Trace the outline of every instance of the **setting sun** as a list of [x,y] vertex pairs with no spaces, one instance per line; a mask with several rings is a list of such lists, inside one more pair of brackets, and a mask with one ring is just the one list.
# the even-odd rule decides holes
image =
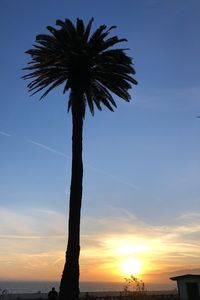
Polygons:
[[122,270],[125,276],[126,275],[136,275],[140,273],[142,268],[142,262],[140,260],[131,258],[129,258],[127,259],[123,261],[122,261],[120,265]]

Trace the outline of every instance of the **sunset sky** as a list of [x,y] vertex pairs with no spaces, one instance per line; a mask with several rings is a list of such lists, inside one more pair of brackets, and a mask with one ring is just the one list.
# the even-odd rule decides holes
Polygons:
[[34,0],[1,0],[0,7],[1,44],[0,51],[1,65],[0,96],[0,144],[1,148],[0,165],[0,280],[10,279],[19,280],[59,280],[62,271],[66,246],[71,163],[71,115],[67,113],[68,95],[62,96],[62,87],[50,94],[40,103],[38,94],[30,98],[26,87],[27,83],[19,78],[25,73],[21,70],[30,59],[24,52],[31,47],[38,33],[47,33],[46,25],[54,26],[57,19],[69,18],[74,21],[78,17],[88,22],[91,17],[95,18],[93,29],[102,24],[118,26],[112,33],[129,40],[123,46],[131,49],[127,52],[134,60],[138,85],[131,91],[132,99],[131,104],[116,98],[118,107],[113,114],[105,108],[102,112],[96,111],[94,118],[87,112],[84,125],[84,183],[81,231],[81,281],[121,281],[126,276],[133,274],[148,282],[170,283],[168,278],[174,274],[191,273],[200,273],[200,183],[200,118],[200,65],[200,0],[103,0],[99,1],[85,0]]

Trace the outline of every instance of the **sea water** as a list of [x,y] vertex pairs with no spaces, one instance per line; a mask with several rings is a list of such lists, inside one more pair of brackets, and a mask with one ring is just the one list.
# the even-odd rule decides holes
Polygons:
[[[58,292],[59,288],[59,282],[57,281],[0,281],[0,291],[6,290],[6,292],[10,294],[19,293],[38,293],[36,292],[46,293],[50,291],[52,287],[55,287]],[[85,292],[116,291],[123,291],[124,287],[124,283],[122,282],[80,282],[80,290],[81,292]]]

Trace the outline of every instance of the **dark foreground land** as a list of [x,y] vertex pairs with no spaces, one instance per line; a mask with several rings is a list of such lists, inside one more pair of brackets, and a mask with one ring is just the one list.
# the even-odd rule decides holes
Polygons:
[[[78,298],[81,300],[168,300],[179,300],[179,298],[177,294],[173,293],[166,293],[166,292],[162,294],[162,292],[158,293],[148,292],[142,294],[140,293],[134,293],[127,295],[123,295],[122,293],[116,292],[117,293],[109,292],[102,292],[96,293],[92,292],[90,293],[81,293],[80,297]],[[40,293],[38,294],[9,294],[2,296],[1,294],[0,299],[1,300],[47,300],[47,295],[45,294]]]
[[145,295],[139,295],[119,296],[89,296],[91,295],[84,297],[80,297],[80,300],[168,300],[166,299],[173,300],[179,300],[179,298],[177,295],[169,294],[151,295],[147,295],[143,294]]

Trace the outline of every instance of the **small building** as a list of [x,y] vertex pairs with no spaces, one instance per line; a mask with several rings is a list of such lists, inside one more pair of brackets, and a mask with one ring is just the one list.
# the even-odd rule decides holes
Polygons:
[[178,292],[179,294],[180,300],[200,300],[200,275],[197,275],[188,274],[179,276],[169,278],[174,281],[177,281]]

